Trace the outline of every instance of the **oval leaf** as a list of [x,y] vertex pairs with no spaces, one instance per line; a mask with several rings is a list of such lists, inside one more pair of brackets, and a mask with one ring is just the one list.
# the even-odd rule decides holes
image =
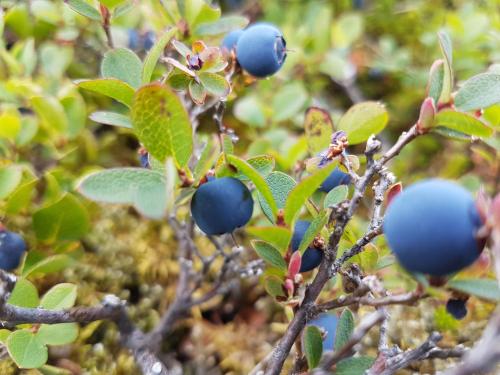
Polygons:
[[93,7],[88,3],[84,0],[66,0],[65,3],[69,5],[72,9],[78,13],[95,21],[102,21],[102,17],[99,11]]
[[163,34],[149,51],[145,59],[144,64],[142,68],[142,83],[145,84],[150,82],[156,65],[164,50],[169,42],[175,34],[177,32],[177,28],[173,27],[163,33]]
[[326,212],[322,212],[316,216],[312,221],[305,233],[300,243],[298,250],[303,254],[321,230],[326,224],[328,220],[329,214],[328,216]]
[[333,189],[329,191],[324,200],[323,204],[325,209],[330,208],[340,203],[346,199],[347,199],[349,191],[348,187],[345,185],[341,185],[337,186]]
[[436,114],[434,121],[434,126],[442,126],[465,134],[480,137],[488,137],[492,135],[494,129],[492,129],[473,116],[468,114],[451,110],[442,110]]
[[76,300],[77,294],[77,286],[73,284],[69,283],[62,283],[56,285],[49,290],[45,294],[42,298],[40,303],[40,307],[49,310],[60,310],[70,308],[74,306]]
[[201,72],[198,77],[201,83],[206,90],[211,94],[217,97],[223,97],[227,96],[230,92],[230,86],[227,80],[223,76],[213,73],[205,72]]
[[134,90],[131,86],[124,82],[117,79],[107,78],[105,79],[81,80],[74,82],[80,87],[93,92],[102,94],[116,100],[131,108],[134,95]]
[[255,250],[259,256],[261,258],[267,262],[271,265],[283,270],[287,270],[287,265],[285,261],[278,250],[268,243],[263,241],[253,240],[252,245]]
[[448,282],[447,285],[449,288],[453,289],[481,298],[494,301],[500,301],[500,289],[496,280],[492,279],[456,279]]
[[488,73],[484,73],[475,76],[465,82],[456,95],[454,101],[455,107],[463,111],[468,111],[478,109],[486,108],[497,103],[500,103],[500,74]]
[[44,343],[35,335],[29,331],[24,329],[22,330],[18,330],[10,334],[7,340],[7,348],[11,357],[19,367],[28,369],[33,368],[38,368],[47,362],[48,356],[48,350]]
[[34,308],[38,306],[40,301],[39,300],[38,292],[35,286],[29,281],[23,278],[18,279],[12,292],[7,302],[11,305],[20,306],[18,307]]
[[304,331],[303,342],[305,355],[307,360],[308,366],[310,370],[315,368],[319,364],[322,354],[323,346],[321,333],[318,327],[311,325],[305,328]]
[[78,324],[74,323],[62,323],[60,324],[56,324],[50,325],[46,324],[42,324],[39,329],[36,335],[44,344],[49,345],[64,345],[69,344],[75,341],[78,335]]
[[110,125],[115,126],[127,128],[132,128],[132,125],[128,116],[123,115],[123,114],[105,111],[98,111],[93,113],[88,117],[93,121],[102,124]]
[[380,103],[371,101],[373,102],[365,102],[354,105],[341,117],[339,124],[338,129],[346,132],[349,144],[358,144],[367,140],[372,134],[376,134],[382,131],[388,123],[388,114],[385,108],[385,106]]
[[137,89],[141,85],[142,63],[138,56],[131,50],[124,48],[116,48],[118,49],[111,50],[105,53],[101,65],[101,75],[105,78],[115,78],[127,83],[132,87]]
[[314,155],[328,148],[333,131],[333,123],[329,113],[323,109],[315,107],[309,107],[306,112],[304,126],[307,139],[309,154]]
[[336,331],[334,347],[335,351],[340,350],[349,340],[351,336],[354,329],[354,319],[353,315],[349,309],[344,309],[340,317],[338,322]]

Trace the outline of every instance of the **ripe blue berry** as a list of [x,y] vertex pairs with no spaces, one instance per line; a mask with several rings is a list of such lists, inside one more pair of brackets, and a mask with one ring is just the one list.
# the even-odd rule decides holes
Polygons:
[[149,51],[154,45],[156,38],[156,36],[154,32],[152,31],[148,31],[144,34],[143,39],[143,46],[145,51]]
[[308,325],[312,325],[316,326],[325,332],[326,334],[323,341],[323,352],[332,351],[334,350],[334,344],[338,319],[336,315],[332,313],[323,313],[313,320],[308,323]]
[[21,236],[15,233],[4,230],[0,230],[0,268],[7,271],[11,271],[15,269],[19,266],[21,259],[24,253],[27,249],[26,243]]
[[252,75],[260,78],[272,75],[280,69],[286,58],[286,43],[281,32],[275,26],[264,23],[258,23],[247,28],[240,37],[236,45],[236,53],[237,59],[242,68]]
[[[302,255],[301,263],[300,272],[307,272],[319,266],[323,257],[323,252],[321,249],[317,249],[311,246],[310,245]],[[299,247],[303,237],[308,228],[311,223],[307,221],[300,220],[295,223],[294,232],[291,241],[291,247],[293,251],[297,251]]]
[[195,222],[202,231],[209,235],[216,235],[233,232],[237,228],[244,226],[251,218],[253,211],[253,200],[250,191],[240,180],[230,177],[224,177],[220,178],[209,178],[208,182],[201,185],[192,197],[191,206],[191,212]]
[[468,191],[456,184],[449,181],[438,179],[430,179],[413,185],[397,195],[388,207],[384,222],[384,231],[389,245],[403,267],[410,271],[435,276],[444,276],[458,271],[470,265],[479,257],[482,247],[478,245],[475,235],[482,223],[474,201]]
[[140,38],[139,34],[136,30],[132,29],[128,29],[127,34],[128,32],[128,48],[135,51],[139,49],[140,47]]
[[446,308],[447,312],[452,315],[455,319],[460,320],[464,318],[467,314],[466,301],[465,301],[461,299],[450,299],[447,301]]
[[324,192],[327,193],[333,189],[334,188],[340,185],[347,185],[349,184],[351,180],[350,176],[346,173],[342,172],[339,168],[335,168],[332,172],[325,180],[319,188],[319,190]]
[[226,35],[222,41],[221,46],[224,50],[230,51],[234,49],[239,39],[243,33],[243,30],[239,29],[238,30],[234,30],[230,32]]

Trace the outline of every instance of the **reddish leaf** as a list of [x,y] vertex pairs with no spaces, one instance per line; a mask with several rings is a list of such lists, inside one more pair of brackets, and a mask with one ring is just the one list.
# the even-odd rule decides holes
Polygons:
[[392,201],[403,189],[402,183],[401,182],[397,182],[399,183],[394,184],[388,189],[387,196],[387,206],[389,206]]
[[299,251],[295,251],[292,255],[289,262],[288,269],[288,277],[293,280],[295,277],[295,275],[299,273],[301,265],[301,255]]

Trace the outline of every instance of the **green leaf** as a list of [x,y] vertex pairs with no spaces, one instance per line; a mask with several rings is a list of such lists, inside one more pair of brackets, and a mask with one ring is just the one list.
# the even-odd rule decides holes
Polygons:
[[[34,194],[34,191],[38,181],[37,178],[33,180],[25,183],[17,187],[8,198],[7,203],[5,207],[5,212],[10,215],[17,214],[28,206]],[[1,176],[2,173],[0,169],[0,191],[3,182]]]
[[21,117],[17,110],[8,110],[0,114],[0,124],[2,125],[0,128],[0,138],[5,138],[11,141],[15,140],[21,129]]
[[446,109],[437,113],[434,120],[434,126],[442,126],[469,135],[480,137],[488,137],[492,135],[494,129],[492,129],[473,116],[465,113],[455,111],[450,109]]
[[304,126],[307,139],[308,150],[311,155],[315,155],[324,150],[329,146],[333,130],[333,123],[328,111],[315,107],[309,107],[306,112]]
[[37,238],[43,241],[66,240],[78,240],[86,234],[90,227],[90,220],[89,215],[86,209],[76,197],[68,193],[56,202],[35,212],[33,216],[33,226]]
[[114,99],[127,106],[131,108],[134,96],[134,90],[131,86],[124,82],[119,80],[110,78],[104,79],[80,80],[75,82],[78,86],[87,90],[107,96]]
[[142,83],[145,84],[150,82],[156,65],[164,50],[169,42],[175,34],[177,32],[177,28],[173,27],[163,33],[162,35],[150,50],[147,55],[145,59],[144,64],[142,68]]
[[205,23],[200,24],[195,30],[194,34],[202,36],[207,36],[224,34],[228,33],[233,30],[238,29],[242,29],[248,25],[249,21],[246,17],[234,15],[230,16],[224,16],[215,22]]
[[298,251],[299,250],[302,255],[305,251],[313,241],[314,239],[326,224],[328,220],[329,215],[325,212],[320,212],[312,221],[305,233],[300,243]]
[[[264,177],[270,174],[273,170],[275,165],[275,161],[273,156],[269,155],[260,155],[247,159],[247,163],[249,164],[256,170]],[[248,178],[243,174],[241,173],[234,176],[234,177],[242,180],[246,180]]]
[[359,357],[353,357],[344,359],[340,361],[336,366],[336,375],[364,375],[366,371],[373,365],[375,359],[371,357],[361,356]]
[[[276,209],[283,209],[285,206],[287,198],[291,190],[296,186],[296,182],[293,178],[282,172],[273,172],[267,176],[265,180],[271,191],[272,197],[276,204]],[[269,220],[273,223],[275,222],[275,216],[269,205],[262,195],[263,194],[259,194],[259,202],[262,210]]]
[[139,212],[148,217],[156,219],[160,219],[165,216],[167,206],[166,189],[166,180],[164,175],[156,171],[140,168],[119,168],[115,169],[109,169],[91,174],[83,178],[79,183],[78,189],[80,193],[89,199],[99,202],[112,203],[132,204]]
[[0,199],[4,199],[12,193],[20,183],[22,178],[22,171],[20,167],[14,166],[8,166],[10,167],[0,168]]
[[428,97],[433,98],[435,104],[437,104],[443,90],[444,74],[444,60],[438,60],[431,68],[428,85]]
[[121,127],[128,128],[132,128],[132,125],[128,116],[119,113],[104,111],[97,111],[90,114],[89,118],[93,121],[98,123],[103,124]]
[[47,365],[43,365],[43,366],[37,369],[41,375],[74,375],[70,371],[65,369],[53,366]]
[[486,108],[498,103],[500,103],[500,74],[488,73],[484,73],[475,76],[465,82],[456,95],[454,100],[454,104],[457,109],[464,111]]
[[4,344],[5,345],[7,340],[9,336],[12,332],[6,329],[0,329],[0,343]]
[[217,20],[220,16],[221,10],[217,7],[213,7],[204,0],[183,0],[185,12],[185,18],[192,29],[195,29],[198,24],[212,22]]
[[273,109],[273,119],[277,122],[286,120],[298,114],[304,107],[308,99],[308,94],[301,82],[296,82],[287,85],[280,89],[273,97],[272,105]]
[[264,127],[266,123],[266,119],[262,105],[258,98],[254,95],[247,95],[237,101],[234,107],[233,111],[236,118],[240,121],[246,124],[256,127]]
[[246,232],[253,236],[257,237],[264,241],[269,243],[277,249],[283,256],[286,254],[292,235],[291,231],[287,227],[273,226],[267,227],[247,227]]
[[40,308],[51,310],[61,310],[70,308],[74,306],[76,300],[77,294],[77,286],[73,284],[69,283],[62,283],[56,285],[49,290],[45,294],[42,298],[40,304]]
[[270,276],[265,279],[265,283],[264,285],[266,290],[268,294],[272,296],[272,297],[285,296],[283,289],[283,283],[281,279],[280,279],[276,276]]
[[101,65],[101,74],[103,78],[114,78],[126,82],[132,87],[137,89],[141,85],[142,63],[138,56],[131,50],[124,48],[116,48],[105,53]]
[[93,7],[87,2],[84,0],[66,0],[65,3],[69,5],[73,10],[82,15],[96,21],[102,21],[102,17],[99,11]]
[[213,73],[205,72],[201,72],[198,76],[199,79],[204,88],[211,94],[217,97],[226,97],[230,93],[231,89],[229,84],[227,80],[223,76]]
[[200,105],[204,103],[206,99],[207,93],[207,92],[203,86],[195,81],[196,80],[190,80],[188,88],[190,97],[196,104]]
[[320,186],[338,164],[338,162],[331,162],[330,164],[320,169],[310,176],[304,179],[291,190],[286,201],[284,212],[284,217],[285,221],[288,225],[292,225],[297,215],[299,214],[302,207],[310,197]]
[[78,324],[74,323],[62,323],[60,324],[56,324],[50,325],[46,324],[42,324],[39,329],[36,335],[44,344],[49,345],[64,345],[69,344],[75,341],[78,336]]
[[335,338],[334,349],[336,351],[340,350],[349,340],[351,336],[354,329],[354,319],[353,315],[350,310],[346,308],[342,313],[339,319],[337,326]]
[[327,194],[324,200],[323,204],[325,209],[330,208],[338,204],[347,199],[349,191],[348,187],[345,185],[340,185],[338,186],[337,186],[329,192]]
[[351,107],[341,118],[339,124],[338,129],[346,132],[349,144],[358,144],[367,140],[372,134],[376,134],[382,131],[388,123],[388,114],[385,108],[385,106],[377,102],[369,101],[357,104]]
[[65,269],[69,266],[74,262],[72,258],[65,254],[61,254],[50,256],[39,261],[33,264],[28,262],[30,257],[34,252],[30,251],[25,262],[22,272],[22,277],[26,277],[29,275],[43,275],[58,272]]
[[269,207],[272,217],[275,217],[277,212],[277,207],[272,192],[263,176],[247,162],[233,155],[227,155],[227,162],[237,168],[239,172],[245,174],[254,184],[256,188],[266,201]]
[[46,96],[35,96],[31,98],[31,100],[34,110],[46,126],[51,129],[54,129],[61,132],[66,130],[68,127],[68,123],[66,115],[63,107],[60,102],[56,99],[52,97]]
[[125,1],[126,0],[99,0],[99,2],[106,6],[106,7],[111,8],[115,7],[119,5]]
[[22,330],[18,330],[10,334],[7,340],[7,348],[10,355],[18,367],[27,369],[40,367],[46,363],[48,358],[48,349],[40,339],[30,331],[24,329]]
[[308,365],[309,369],[311,370],[318,366],[321,359],[323,347],[322,341],[322,337],[320,329],[313,325],[305,327],[303,337],[303,342],[304,350]]
[[443,85],[441,94],[440,98],[438,102],[443,103],[448,103],[451,99],[451,92],[453,88],[453,81],[452,58],[452,45],[451,40],[449,36],[446,32],[442,31],[438,33],[439,44],[444,58],[444,70]]
[[213,146],[212,138],[209,137],[197,162],[193,173],[196,182],[200,180],[206,173],[212,167],[216,160],[218,155],[217,149]]
[[285,261],[279,251],[270,244],[263,241],[256,240],[252,241],[252,245],[255,250],[259,256],[261,258],[267,262],[271,265],[283,270],[287,270],[287,265]]
[[447,282],[447,287],[462,292],[481,298],[494,301],[500,301],[500,289],[497,280],[491,279],[455,279]]
[[139,140],[142,142],[150,154],[161,162],[164,162],[168,156],[174,156],[178,166],[183,167],[187,165],[193,149],[193,142],[191,125],[188,114],[178,97],[169,89],[165,86],[160,84],[149,84],[139,89],[135,96],[131,114],[133,127]]
[[34,308],[38,306],[40,301],[39,300],[38,292],[35,286],[31,282],[24,278],[19,278],[16,283],[14,289],[7,302],[11,305],[22,307],[30,308]]

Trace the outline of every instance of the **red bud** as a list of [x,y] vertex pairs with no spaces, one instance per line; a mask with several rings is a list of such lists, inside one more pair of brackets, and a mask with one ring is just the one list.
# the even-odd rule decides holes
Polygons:
[[402,184],[403,183],[399,182],[395,184],[394,184],[388,189],[387,196],[387,206],[389,206],[392,201],[398,194],[402,192],[403,188]]
[[419,118],[417,124],[417,128],[420,133],[426,133],[429,129],[433,127],[434,123],[434,118],[436,111],[435,103],[433,98],[427,97],[423,102],[421,106]]
[[292,255],[289,262],[288,271],[288,278],[293,279],[291,280],[295,279],[295,275],[299,273],[301,265],[301,255],[299,251],[295,251]]

